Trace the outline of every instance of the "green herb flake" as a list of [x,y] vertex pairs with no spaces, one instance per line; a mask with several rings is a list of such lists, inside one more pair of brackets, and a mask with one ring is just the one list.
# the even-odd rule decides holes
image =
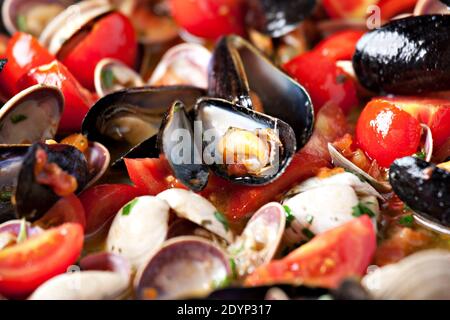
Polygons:
[[288,228],[295,219],[295,217],[292,213],[292,211],[289,206],[285,205],[283,207],[285,211],[286,215],[286,225]]
[[229,229],[229,225],[228,221],[225,216],[221,213],[217,211],[214,214],[215,218],[223,225],[226,231],[230,230]]
[[306,217],[306,222],[311,225],[312,224],[314,220],[314,216],[308,214]]
[[365,214],[369,216],[370,217],[375,217],[375,213],[364,204],[362,203],[357,203],[359,204],[355,206],[352,208],[353,212],[352,215],[355,217],[360,217]]
[[109,88],[113,87],[115,80],[115,76],[112,70],[110,69],[104,69],[106,70],[102,70],[101,75],[102,82],[105,88]]
[[17,243],[21,243],[25,241],[28,237],[27,232],[27,226],[26,221],[27,220],[23,219],[21,221],[19,233],[17,237]]
[[310,240],[315,237],[315,235],[311,230],[307,228],[303,228],[302,230],[302,234]]
[[23,32],[27,31],[27,23],[25,15],[18,15],[16,21],[18,30]]
[[415,152],[414,157],[424,160],[425,160],[426,156],[426,153],[423,151],[421,151],[416,153]]
[[238,277],[238,275],[236,263],[234,259],[232,258],[229,259],[232,272],[233,278],[233,279],[237,279]]
[[407,215],[400,217],[398,221],[399,224],[404,226],[407,227],[412,227],[414,222],[414,219],[412,215]]
[[7,191],[4,191],[0,192],[0,202],[7,202],[11,201],[12,193],[13,192]]
[[214,280],[212,284],[213,289],[215,290],[225,288],[229,286],[230,286],[232,281],[230,276],[227,276],[222,279],[218,280]]
[[126,205],[125,206],[122,211],[122,215],[124,216],[128,216],[135,205],[137,204],[138,200],[137,198],[133,200]]
[[16,124],[27,119],[27,116],[26,116],[22,114],[15,114],[17,115],[12,115],[10,118],[12,124]]
[[404,204],[403,210],[406,211],[412,211],[412,209],[406,204]]

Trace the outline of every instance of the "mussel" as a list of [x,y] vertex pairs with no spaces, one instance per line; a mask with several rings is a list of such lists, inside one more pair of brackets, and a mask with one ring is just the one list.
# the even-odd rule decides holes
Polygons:
[[426,15],[424,16],[413,16],[392,21],[379,29],[374,30],[364,35],[357,45],[356,53],[353,58],[353,66],[360,83],[369,90],[395,94],[415,94],[423,92],[432,92],[450,89],[450,35],[448,31],[450,27],[450,15]]
[[210,63],[208,96],[225,99],[246,108],[258,110],[286,122],[294,129],[297,142],[297,149],[301,149],[309,139],[312,133],[314,120],[314,113],[311,100],[304,88],[276,67],[253,46],[241,37],[235,36],[228,36],[221,39],[216,46]]
[[400,199],[406,203],[418,216],[431,221],[443,227],[449,234],[450,222],[450,172],[433,164],[415,157],[406,157],[397,160],[391,165],[389,173],[389,178],[393,189]]

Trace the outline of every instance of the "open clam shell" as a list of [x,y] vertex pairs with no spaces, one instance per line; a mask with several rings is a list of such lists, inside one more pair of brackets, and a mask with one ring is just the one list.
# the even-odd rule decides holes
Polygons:
[[167,241],[159,251],[153,256],[145,267],[141,270],[136,279],[136,294],[139,299],[156,299],[161,300],[176,299],[197,298],[206,296],[230,277],[232,273],[231,267],[227,256],[221,249],[210,242],[204,239],[196,237],[179,237]]
[[226,221],[223,221],[223,216],[208,200],[193,192],[182,189],[172,188],[174,189],[169,189],[157,195],[157,197],[166,201],[172,210],[174,210],[177,216],[188,220],[195,223],[216,235],[218,235],[229,243],[233,241],[233,235]]
[[278,203],[273,202],[266,205],[259,209],[252,217],[247,224],[243,232],[228,248],[228,252],[233,259],[236,265],[236,270],[239,276],[244,276],[251,273],[258,267],[271,261],[278,249],[285,229],[286,219],[286,215],[283,207]]
[[[111,153],[111,160],[113,164],[120,160],[127,154],[145,141],[157,135],[159,131],[164,114],[174,101],[179,100],[183,102],[187,107],[192,108],[198,98],[204,95],[204,91],[198,88],[186,86],[176,86],[172,87],[148,87],[125,89],[108,95],[99,100],[90,110],[83,121],[82,131],[90,141],[96,141],[104,145]],[[153,150],[143,150],[150,154]]]
[[25,144],[54,138],[64,109],[64,98],[60,90],[55,87],[43,85],[36,85],[22,91],[9,100],[0,110],[0,144]]
[[107,148],[101,144],[97,142],[89,142],[88,149],[84,152],[86,158],[88,170],[88,182],[84,188],[86,189],[93,185],[102,178],[108,169],[110,164],[110,154]]
[[220,98],[239,104],[244,107],[257,109],[257,105],[261,104],[264,113],[284,121],[294,129],[297,142],[297,149],[301,149],[309,139],[312,133],[314,120],[314,113],[311,99],[303,87],[276,67],[253,46],[241,37],[235,36],[228,36],[221,39],[216,46],[210,63],[208,96]]

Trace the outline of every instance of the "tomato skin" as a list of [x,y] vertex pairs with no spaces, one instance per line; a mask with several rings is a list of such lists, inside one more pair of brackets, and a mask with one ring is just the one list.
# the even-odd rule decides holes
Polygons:
[[95,100],[89,91],[82,87],[75,77],[74,77],[64,65],[56,60],[53,60],[50,64],[42,65],[31,70],[27,73],[18,81],[18,85],[22,90],[36,84],[45,84],[58,87],[63,93],[65,100],[64,112],[59,125],[59,131],[64,133],[80,131],[82,122],[90,107],[94,104]]
[[65,223],[77,223],[82,226],[83,230],[86,226],[86,222],[85,211],[82,204],[76,195],[72,194],[62,198],[40,219],[35,223],[44,228],[53,227],[58,226]]
[[378,4],[380,8],[381,16],[382,20],[389,20],[394,17],[400,14],[412,12],[418,0],[380,0]]
[[89,34],[78,43],[64,56],[59,55],[58,57],[83,86],[89,90],[94,91],[94,76],[95,68],[99,61],[105,58],[112,58],[117,59],[132,68],[135,66],[138,46],[134,28],[129,19],[120,13],[114,12],[100,19],[93,27]]
[[247,277],[245,284],[251,286],[268,285],[278,283],[303,284],[327,288],[337,288],[344,279],[351,277],[359,277],[365,274],[376,250],[376,236],[372,222],[366,214],[358,218],[356,218],[345,224],[315,237],[311,241],[295,250],[281,260],[275,261],[260,267],[252,274]]
[[379,0],[327,0],[323,0],[322,3],[324,8],[328,15],[332,18],[364,18],[367,14],[367,8],[371,5],[377,4]]
[[363,110],[357,122],[356,131],[356,144],[373,159],[377,160],[380,165],[388,168],[395,159],[411,155],[417,152],[420,144],[421,136],[421,127],[419,121],[406,112],[397,107],[391,103],[378,99],[373,99]]
[[351,60],[356,50],[356,45],[359,40],[365,33],[364,31],[354,30],[347,30],[338,32],[323,40],[314,48],[314,51],[318,51],[322,55],[334,61],[345,60]]
[[191,34],[195,36],[214,40],[224,35],[232,34],[245,35],[244,16],[244,8],[242,0],[170,0],[170,6],[172,15],[178,24]]
[[334,61],[321,55],[320,52],[313,51],[298,56],[287,63],[283,67],[287,73],[304,86],[310,95],[316,112],[318,112],[326,103],[331,101],[336,104],[346,113],[359,104],[357,93],[356,84],[341,68],[337,67]]
[[68,267],[75,263],[80,255],[83,244],[83,230],[81,225],[74,223],[68,223],[59,227],[48,230],[38,235],[31,237],[22,243],[4,249],[0,251],[0,294],[10,298],[24,298],[33,291],[41,284],[59,274],[66,272]]
[[41,65],[49,63],[55,59],[55,57],[39,44],[38,40],[28,34],[17,32],[9,41],[6,50],[5,57],[8,61],[0,75],[0,87],[3,94],[6,98],[10,98],[19,92],[21,90],[17,85],[18,80],[31,69]]
[[94,186],[82,192],[79,196],[79,198],[84,208],[86,216],[86,234],[91,235],[100,230],[110,219],[114,217],[117,213],[124,205],[142,194],[135,187],[124,184],[106,184]]

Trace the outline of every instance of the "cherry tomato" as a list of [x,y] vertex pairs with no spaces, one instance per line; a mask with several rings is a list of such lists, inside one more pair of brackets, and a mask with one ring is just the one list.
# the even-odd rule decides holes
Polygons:
[[433,135],[434,145],[438,148],[442,146],[450,137],[450,102],[449,100],[420,97],[396,97],[394,98],[383,98],[383,100],[391,103],[410,114],[420,122],[429,126]]
[[29,238],[23,242],[4,249],[0,251],[0,294],[4,295],[11,298],[24,298],[33,291],[40,285],[49,279],[57,275],[65,272],[70,265],[74,264],[80,255],[83,244],[83,229],[80,224],[72,223],[68,223],[59,227],[48,230],[38,235]]
[[389,20],[394,17],[400,14],[404,13],[408,13],[412,12],[418,0],[380,0],[378,4],[380,8],[381,16],[382,20]]
[[358,120],[356,130],[356,144],[373,159],[377,160],[380,165],[384,167],[389,167],[394,160],[405,156],[409,156],[417,152],[420,144],[421,136],[421,127],[419,121],[409,114],[388,101],[377,99],[373,99],[363,110]]
[[318,51],[324,56],[334,61],[345,60],[351,60],[354,54],[356,49],[356,45],[360,38],[364,35],[365,31],[351,30],[346,30],[344,31],[338,32],[323,40],[314,48],[314,51]]
[[310,95],[316,112],[324,105],[328,102],[332,102],[339,106],[346,114],[351,109],[358,105],[357,89],[355,83],[341,68],[337,67],[335,62],[317,52],[313,51],[298,56],[284,65],[284,69],[297,81],[306,88]]
[[32,69],[21,78],[18,82],[18,86],[22,89],[29,87],[36,84],[45,84],[55,86],[62,90],[65,100],[64,112],[59,125],[59,131],[64,133],[71,132],[75,132],[81,130],[81,124],[85,116],[89,109],[95,102],[94,98],[87,89],[83,88],[77,80],[64,65],[56,60],[55,60],[50,63]]
[[77,223],[83,227],[83,230],[86,226],[86,221],[85,212],[82,204],[76,195],[72,194],[62,198],[40,219],[35,223],[44,228],[54,227],[68,222]]
[[84,208],[86,217],[86,234],[91,235],[100,230],[124,205],[142,194],[135,187],[124,184],[106,184],[104,185],[98,185],[90,188],[84,191],[80,194],[79,198]]
[[327,288],[337,288],[344,279],[351,277],[360,277],[365,273],[374,255],[376,248],[376,236],[372,222],[366,214],[358,218],[356,218],[345,224],[315,237],[308,243],[300,247],[281,260],[275,261],[260,267],[246,279],[245,283],[250,286],[267,285],[278,283],[302,284]]
[[322,3],[324,8],[328,15],[332,18],[364,18],[368,14],[367,10],[369,6],[377,4],[379,0],[327,0],[323,0]]
[[99,61],[105,58],[114,58],[121,61],[130,67],[134,67],[136,62],[137,50],[137,42],[134,28],[129,19],[120,13],[115,12],[108,15],[96,22],[90,31],[83,35],[80,39],[76,37],[64,46],[58,56],[59,60],[64,64],[85,88],[94,91],[94,76],[95,68]]
[[6,98],[10,98],[19,92],[20,90],[17,84],[18,80],[31,69],[41,65],[49,63],[56,58],[43,48],[35,38],[28,34],[17,32],[9,41],[6,50],[5,58],[8,59],[8,62],[3,70],[0,74],[0,87],[3,94]]
[[204,38],[212,39],[216,39],[223,35],[232,34],[245,35],[244,18],[244,9],[242,0],[170,0],[170,6],[172,14],[177,23],[192,35]]

